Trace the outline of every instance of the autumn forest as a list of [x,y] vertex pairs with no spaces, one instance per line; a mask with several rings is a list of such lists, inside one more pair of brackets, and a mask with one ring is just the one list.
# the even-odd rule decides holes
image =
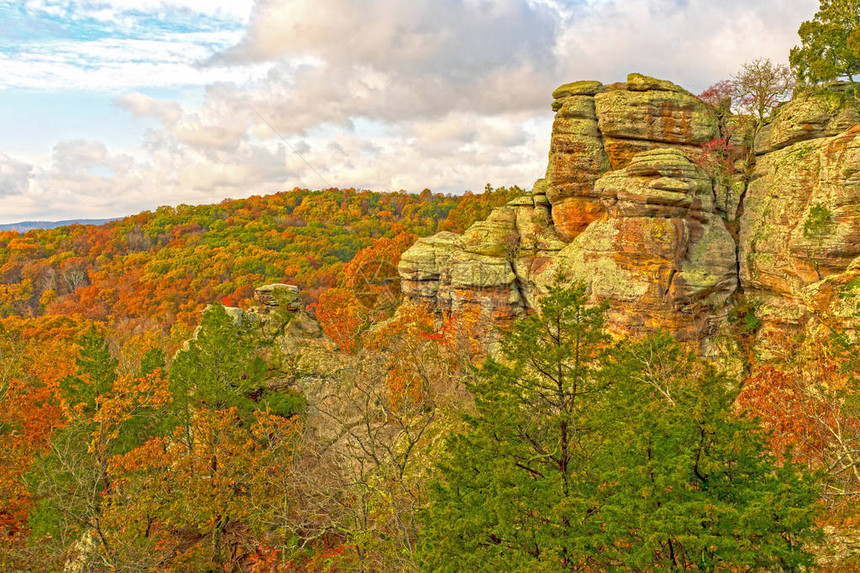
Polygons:
[[[534,156],[530,89],[556,79],[534,71],[577,42],[547,31],[611,8],[611,28],[629,3],[635,16],[683,23],[685,42],[697,32],[686,3],[580,2],[410,2],[392,11],[381,2],[344,3],[258,1],[221,37],[230,15],[221,4],[195,33],[188,8],[144,18],[144,31],[212,39],[184,75],[240,70],[250,83],[206,82],[205,104],[135,94],[111,95],[110,105],[135,115],[146,141],[147,162],[86,140],[57,144],[51,168],[31,165],[0,152],[0,203],[30,214],[55,186],[78,185],[55,209],[69,209],[92,196],[112,207],[134,199],[88,188],[119,180],[154,197],[203,197],[251,180],[241,199],[160,207],[98,224],[0,231],[0,572],[28,573],[643,572],[850,572],[860,570],[860,338],[860,1],[820,0],[816,15],[801,24],[785,65],[760,56],[697,95],[674,82],[635,72],[622,81],[573,81],[553,90],[541,117],[552,121],[547,168],[530,188],[486,186],[482,193],[385,192],[329,187],[255,195],[290,165],[325,178],[306,158],[343,157],[352,144],[362,159],[342,168],[357,180],[409,168],[419,175],[515,173]],[[62,9],[10,8],[0,0],[0,13],[31,24],[20,37],[51,30]],[[271,85],[283,137],[260,112],[238,109]],[[367,18],[410,20],[353,37],[336,29]],[[76,41],[98,39],[112,12],[100,4]],[[336,85],[327,74],[353,57],[367,59]],[[726,53],[726,37],[756,36],[734,24],[711,43]],[[415,7],[445,15],[413,28]],[[165,188],[138,189],[155,178],[152,165],[164,170]],[[298,55],[306,36],[331,47]],[[144,12],[126,11],[123,26],[133,26]],[[724,4],[754,12],[762,2]],[[437,45],[432,66],[418,52]],[[374,67],[388,55],[391,77]],[[569,59],[591,65],[587,50]],[[379,116],[360,107],[385,104]],[[324,100],[325,112],[304,105]]]

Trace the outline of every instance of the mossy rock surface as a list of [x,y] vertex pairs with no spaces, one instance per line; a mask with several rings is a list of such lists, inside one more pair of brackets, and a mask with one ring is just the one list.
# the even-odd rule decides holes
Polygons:
[[627,89],[633,91],[647,91],[651,90],[658,91],[666,91],[682,93],[692,95],[690,92],[668,80],[662,80],[638,73],[632,73],[627,75]]
[[799,142],[838,135],[860,122],[860,103],[846,94],[829,90],[820,90],[803,94],[779,107],[771,121],[764,125],[755,137],[755,152],[760,155],[782,149]]
[[718,133],[718,125],[716,116],[712,108],[691,94],[684,92],[656,90],[640,91],[619,90],[600,93],[595,98],[598,123],[601,134],[605,137],[639,140],[654,142],[693,145],[700,145],[714,138]]
[[556,89],[552,94],[554,99],[557,100],[577,95],[588,96],[593,96],[603,90],[603,84],[598,81],[585,81],[580,81],[564,84]]

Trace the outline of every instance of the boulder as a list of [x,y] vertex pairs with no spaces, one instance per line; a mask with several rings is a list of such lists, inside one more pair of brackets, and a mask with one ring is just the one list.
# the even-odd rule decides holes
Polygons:
[[464,233],[461,239],[463,247],[467,252],[494,257],[505,257],[519,245],[519,236],[516,229],[517,207],[507,206],[494,209],[485,221],[479,221],[470,226]]
[[450,283],[450,259],[456,249],[461,248],[458,234],[447,232],[442,232],[433,236],[418,239],[414,245],[404,252],[398,265],[398,270],[402,283],[401,290],[405,297],[416,299],[425,299],[420,305],[433,307],[444,301],[437,301],[440,283]]
[[717,119],[712,109],[690,93],[670,82],[638,74],[630,74],[626,83],[605,86],[597,82],[576,82],[559,87],[553,94],[555,115],[546,178],[546,196],[552,207],[551,216],[559,237],[569,243],[591,223],[603,216],[603,207],[594,189],[595,182],[606,172],[624,168],[637,153],[668,147],[680,149],[694,155],[701,144],[714,138],[718,132]]
[[475,223],[462,235],[443,233],[419,240],[403,255],[399,267],[405,299],[447,317],[460,313],[477,313],[479,323],[503,326],[539,307],[541,297],[558,273],[587,284],[592,301],[609,305],[608,325],[615,333],[637,335],[663,329],[682,339],[715,349],[714,336],[732,304],[732,296],[740,284],[768,333],[811,319],[849,325],[860,307],[860,106],[839,89],[806,93],[781,106],[755,138],[756,161],[750,182],[717,181],[696,164],[703,144],[720,134],[717,112],[687,91],[670,82],[632,73],[624,83],[576,82],[561,86],[553,93],[555,116],[546,177],[537,181],[531,191],[494,210],[486,220]]
[[261,286],[255,290],[255,300],[259,305],[261,313],[267,313],[282,307],[294,312],[299,310],[301,306],[298,287],[294,285],[290,285],[278,283]]

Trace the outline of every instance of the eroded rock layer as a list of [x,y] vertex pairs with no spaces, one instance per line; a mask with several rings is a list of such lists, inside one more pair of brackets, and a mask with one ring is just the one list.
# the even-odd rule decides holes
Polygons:
[[785,105],[777,116],[756,138],[756,148],[763,153],[758,157],[744,201],[739,240],[740,278],[745,290],[757,305],[759,317],[771,328],[800,324],[812,319],[830,326],[850,326],[860,307],[860,141],[860,128],[857,102],[837,94],[825,93],[802,98]]
[[699,167],[703,144],[719,136],[721,128],[712,109],[686,90],[666,81],[631,73],[626,83],[603,85],[598,82],[578,82],[562,86],[553,93],[555,117],[546,176],[527,194],[500,208],[460,236],[445,232],[419,241],[404,255],[399,268],[407,301],[449,316],[468,311],[501,326],[538,308],[541,295],[558,276],[586,283],[593,301],[609,303],[609,329],[631,336],[664,328],[680,340],[707,342],[724,322],[736,292],[745,291],[768,325],[799,323],[814,315],[819,320],[849,321],[860,308],[860,110],[855,100],[833,91],[804,95],[784,105],[755,136],[756,161],[747,186],[735,181],[736,192],[726,194],[727,183]]
[[608,173],[597,182],[596,189],[607,212],[606,216],[594,222],[555,257],[548,269],[539,279],[541,286],[546,287],[558,273],[589,285],[594,302],[609,302],[608,320],[611,329],[621,334],[633,335],[658,329],[668,330],[681,340],[696,340],[711,332],[713,320],[737,286],[734,243],[722,219],[714,213],[713,191],[710,179],[683,152],[673,149],[658,149],[637,154],[624,169]]

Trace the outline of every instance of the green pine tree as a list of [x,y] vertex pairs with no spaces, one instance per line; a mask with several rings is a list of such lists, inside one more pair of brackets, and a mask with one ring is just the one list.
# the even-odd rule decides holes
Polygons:
[[423,559],[426,570],[438,571],[729,570],[799,570],[810,563],[802,545],[815,534],[812,522],[817,491],[810,477],[790,464],[780,466],[766,451],[764,439],[756,423],[733,412],[736,383],[700,363],[666,335],[611,347],[603,334],[603,308],[588,307],[584,287],[554,288],[542,302],[541,314],[518,322],[502,342],[502,361],[488,361],[474,387],[477,413],[468,419],[468,430],[448,441],[446,454],[436,463],[436,478],[424,517]]
[[240,413],[251,413],[257,408],[254,398],[262,394],[268,369],[258,350],[258,340],[252,326],[241,321],[237,322],[228,314],[223,306],[216,304],[206,309],[195,335],[173,360],[169,374],[171,392],[174,398],[174,409],[186,422],[192,408],[203,407],[215,410],[237,407]]
[[789,462],[780,465],[768,451],[765,436],[755,420],[739,415],[733,407],[740,384],[686,353],[665,333],[621,346],[602,372],[611,382],[602,416],[613,429],[612,439],[606,441],[595,472],[608,487],[599,512],[603,527],[604,557],[615,567],[631,570],[656,569],[714,571],[743,570],[799,571],[811,564],[811,557],[803,551],[805,542],[816,536],[813,520],[818,488],[811,476]]
[[569,570],[592,561],[589,556],[597,550],[591,540],[601,525],[594,518],[600,485],[587,470],[605,435],[594,415],[606,391],[597,369],[608,343],[603,331],[603,308],[588,306],[584,287],[563,288],[557,284],[541,302],[541,314],[516,323],[501,343],[501,361],[489,360],[483,368],[479,382],[472,386],[478,414],[468,419],[469,431],[450,440],[447,455],[438,465],[439,480],[431,488],[432,501],[425,518],[425,564],[428,569],[442,571],[548,571]]
[[79,344],[80,348],[76,361],[76,374],[67,377],[60,382],[60,395],[70,406],[79,410],[79,419],[91,418],[98,409],[97,400],[99,396],[109,393],[117,380],[117,369],[118,361],[113,357],[103,336],[94,329],[90,329],[82,338]]

